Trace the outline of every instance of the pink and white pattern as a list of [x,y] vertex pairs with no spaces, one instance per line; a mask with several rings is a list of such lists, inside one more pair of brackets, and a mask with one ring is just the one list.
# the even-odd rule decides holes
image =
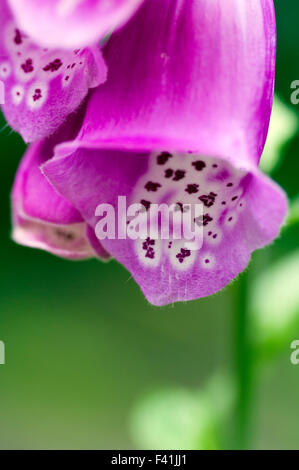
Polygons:
[[41,48],[35,44],[29,36],[20,30],[5,4],[5,0],[0,4],[0,21],[1,25],[0,40],[0,78],[3,82],[5,87],[5,102],[2,108],[8,122],[14,130],[20,133],[26,142],[31,142],[51,134],[61,125],[69,114],[77,109],[86,96],[90,88],[96,87],[106,80],[107,69],[104,60],[98,47],[65,51],[58,49]]

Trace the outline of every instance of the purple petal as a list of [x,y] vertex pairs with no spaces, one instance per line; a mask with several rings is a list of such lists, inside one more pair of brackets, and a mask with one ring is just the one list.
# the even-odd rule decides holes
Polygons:
[[51,138],[31,145],[23,158],[15,179],[12,195],[13,217],[13,239],[20,244],[37,248],[43,249],[61,257],[73,259],[81,259],[93,257],[97,254],[101,258],[107,258],[107,254],[98,242],[89,243],[90,230],[79,212],[63,197],[56,192],[41,172],[40,167],[46,160],[52,156],[53,146]]
[[65,48],[84,47],[88,45],[93,44],[98,40],[114,29],[123,25],[136,10],[143,0],[41,0],[8,0],[14,12],[20,27],[34,38],[37,43],[47,47],[60,47]]
[[65,146],[66,152],[79,145],[97,148],[101,147],[149,150],[162,148],[183,151],[192,150],[202,154],[225,156],[233,161],[258,162],[261,154],[267,133],[272,104],[275,63],[275,51],[276,33],[273,0],[253,0],[249,1],[231,0],[196,1],[184,0],[164,0],[161,8],[161,0],[152,0],[143,4],[133,19],[119,32],[112,36],[105,49],[105,55],[109,70],[109,80],[101,87],[94,91],[89,102],[86,118],[76,142]]
[[246,267],[253,251],[269,243],[277,236],[287,210],[286,198],[283,192],[257,169],[267,132],[272,103],[275,59],[275,23],[273,2],[269,0],[254,0],[247,2],[237,0],[215,1],[164,0],[162,9],[160,0],[153,0],[144,4],[132,21],[109,41],[105,53],[109,68],[109,81],[92,94],[82,128],[75,140],[57,147],[55,158],[43,165],[43,171],[53,186],[76,207],[98,235],[96,209],[99,204],[111,204],[116,209],[119,196],[126,196],[128,205],[138,203],[147,208],[154,203],[178,204],[179,209],[185,203],[202,203],[203,246],[198,250],[187,250],[185,240],[132,239],[119,237],[101,240],[104,248],[130,271],[149,301],[156,305],[199,298],[216,292],[228,283]]
[[[93,227],[98,235],[97,224],[101,219],[95,215],[98,204],[110,204],[115,208],[116,219],[124,214],[124,210],[118,208],[118,196],[127,196],[127,206],[136,203],[147,207],[153,204],[198,204],[200,200],[204,205],[203,230],[203,244],[200,250],[186,250],[186,239],[148,239],[146,235],[135,241],[129,238],[121,239],[117,227],[114,239],[101,239],[102,246],[129,270],[148,300],[156,306],[178,301],[185,301],[211,295],[225,286],[247,266],[252,252],[271,242],[277,235],[286,213],[287,207],[285,195],[278,186],[254,167],[245,169],[241,166],[234,166],[225,159],[208,157],[196,154],[188,154],[157,152],[150,154],[142,153],[81,149],[70,156],[51,159],[43,167],[43,171],[55,188],[76,206],[89,225]],[[189,191],[191,184],[195,191]]]
[[4,1],[2,1],[0,7],[1,32],[0,37],[0,79],[4,82],[5,90],[5,103],[2,107],[8,123],[21,134],[26,142],[31,142],[51,134],[63,123],[67,116],[77,108],[86,96],[90,88],[94,88],[105,81],[107,69],[100,50],[96,47],[81,50],[69,51],[64,51],[57,49],[50,50],[36,46],[28,36],[18,29]]

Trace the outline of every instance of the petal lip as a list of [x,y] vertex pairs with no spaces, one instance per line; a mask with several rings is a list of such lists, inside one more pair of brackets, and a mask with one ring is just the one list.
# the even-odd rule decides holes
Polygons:
[[66,231],[80,229],[82,224],[83,231],[85,228],[85,223],[76,225],[78,226],[61,226],[63,225],[56,226],[49,224],[45,224],[40,221],[33,221],[28,218],[23,218],[19,217],[13,228],[11,237],[17,244],[32,248],[43,250],[59,257],[71,260],[82,260],[92,258],[95,256],[95,252],[87,242],[83,238],[81,243],[71,249],[55,243],[51,236],[49,236],[48,232],[53,229],[57,230]]
[[[275,182],[258,170],[252,169],[252,175],[255,181],[255,187],[263,187],[271,202],[257,217],[256,222],[259,226],[259,236],[251,241],[251,246],[247,246],[245,250],[242,244],[234,243],[230,258],[230,264],[229,269],[207,272],[204,279],[188,277],[173,284],[157,283],[153,284],[153,280],[150,275],[146,286],[142,285],[139,278],[133,275],[133,277],[140,286],[143,293],[147,300],[153,305],[159,307],[165,306],[177,302],[184,302],[210,296],[220,291],[226,287],[240,274],[248,267],[253,252],[270,244],[279,236],[282,227],[286,219],[288,211],[288,199],[286,193]],[[265,223],[265,219],[269,220],[269,211],[272,215],[271,224]],[[127,269],[132,270],[132,265]],[[227,268],[227,259],[225,265]]]
[[[167,273],[164,277],[164,282],[154,282],[154,278],[147,272],[148,280],[144,286],[144,277],[135,276],[132,264],[125,265],[141,288],[144,295],[151,304],[159,307],[171,304],[177,302],[184,302],[206,297],[214,294],[220,291],[228,285],[241,273],[247,268],[251,258],[252,253],[256,250],[260,249],[273,242],[279,235],[282,226],[286,218],[288,210],[288,201],[285,192],[274,182],[263,174],[258,170],[252,170],[252,175],[257,186],[265,186],[265,190],[269,193],[269,199],[274,199],[274,203],[268,205],[255,221],[258,226],[258,236],[251,240],[251,244],[244,247],[242,243],[236,243],[236,240],[231,241],[232,250],[229,257],[225,256],[222,264],[220,261],[220,269],[217,271],[205,272],[204,278],[192,275],[179,278],[175,283],[168,283]],[[271,224],[264,223],[263,216],[268,220],[269,212],[272,214]],[[110,249],[109,244],[106,249]],[[228,258],[230,263],[228,268]]]
[[67,0],[42,0],[42,6],[40,0],[8,0],[11,8],[18,22],[19,26],[39,44],[44,47],[72,49],[89,46],[94,44],[113,30],[124,25],[136,11],[144,0],[109,0],[109,4],[104,0],[78,0],[71,5]]
[[[220,245],[205,245],[199,255],[199,261],[207,252],[216,258],[215,269],[202,269],[199,262],[184,271],[175,269],[167,258],[156,266],[146,266],[141,263],[130,240],[102,240],[103,248],[128,269],[149,302],[157,306],[166,305],[175,302],[192,300],[213,294],[223,288],[245,269],[249,262],[252,252],[270,243],[277,237],[287,212],[287,201],[285,193],[277,185],[252,164],[251,168],[234,167],[234,171],[247,171],[247,177],[245,212],[240,213],[237,227],[231,231],[221,222],[221,229],[224,235]],[[92,150],[81,149],[71,155],[51,159],[43,165],[43,171],[57,191],[65,196],[80,212],[89,225],[95,229],[96,224],[95,209],[99,203],[110,203],[114,206],[118,195],[132,195],[140,175],[146,171],[145,156],[122,151]],[[227,159],[216,158],[219,165],[227,163]],[[207,162],[213,157],[205,157]]]

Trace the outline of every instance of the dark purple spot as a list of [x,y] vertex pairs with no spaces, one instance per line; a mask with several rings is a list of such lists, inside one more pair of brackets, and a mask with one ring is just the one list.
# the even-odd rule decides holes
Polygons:
[[187,173],[183,170],[176,170],[175,173],[175,177],[174,175],[173,181],[179,181],[185,177],[185,173]]
[[68,81],[70,77],[68,76],[66,76],[65,79],[65,81]]
[[217,194],[216,194],[212,192],[211,191],[209,195],[203,195],[198,198],[206,207],[210,207],[214,205]]
[[213,237],[213,239],[216,239],[218,235],[216,234],[214,234]]
[[34,70],[33,63],[32,59],[30,58],[29,58],[25,61],[26,62],[22,64],[21,67],[25,73],[29,73],[33,71]]
[[155,240],[150,239],[150,237],[149,237],[143,242],[142,247],[142,249],[146,252],[145,255],[146,258],[154,259],[155,255],[155,253],[153,247],[155,244]]
[[193,165],[194,167],[197,171],[202,171],[206,166],[205,162],[203,161],[196,161],[192,163],[192,167]]
[[228,182],[227,187],[232,187],[233,185],[233,183],[229,183]]
[[153,248],[150,247],[146,252],[145,257],[147,258],[154,259],[155,255],[155,253],[153,249]]
[[197,193],[199,189],[199,185],[197,184],[188,184],[186,189],[184,190],[189,194],[193,194]]
[[218,165],[217,164],[213,164],[212,167],[214,168],[218,168]]
[[165,171],[165,178],[171,178],[173,175],[173,171],[172,169],[168,169],[166,170]]
[[35,89],[33,97],[33,101],[35,102],[42,98],[42,96],[41,89],[37,88],[38,89]]
[[143,200],[140,201],[143,206],[144,206],[147,211],[149,210],[151,203],[152,202],[143,199]]
[[209,214],[205,214],[202,216],[200,216],[194,219],[194,222],[199,226],[207,226],[209,222],[213,221],[213,219]]
[[208,264],[210,263],[210,260],[209,259],[205,259],[205,263]]
[[157,158],[157,164],[160,165],[164,165],[171,157],[172,159],[172,155],[168,152],[162,152]]
[[15,31],[15,35],[14,40],[15,44],[19,45],[22,44],[23,40],[22,42],[22,35],[19,29],[16,29]]
[[183,263],[185,258],[191,256],[191,251],[187,249],[181,248],[180,254],[179,252],[176,256],[176,258],[180,261],[178,262]]
[[226,201],[222,201],[222,205],[226,205]]
[[211,218],[209,214],[205,214],[203,217],[203,226],[207,226],[209,222],[213,221],[213,220],[212,216]]
[[145,189],[150,192],[156,192],[161,186],[161,184],[159,183],[155,183],[150,181],[145,185]]
[[56,71],[63,65],[61,60],[58,58],[48,64],[43,68],[44,71],[48,71],[52,72]]
[[238,199],[238,196],[234,196],[232,199],[232,201],[234,201]]
[[155,240],[151,239],[149,238],[151,237],[147,237],[147,238],[143,243],[143,249],[147,249],[150,246],[154,246],[155,244]]
[[182,211],[180,212],[185,213],[189,211],[189,207],[188,206],[184,206],[183,203],[177,202],[175,207],[175,211]]

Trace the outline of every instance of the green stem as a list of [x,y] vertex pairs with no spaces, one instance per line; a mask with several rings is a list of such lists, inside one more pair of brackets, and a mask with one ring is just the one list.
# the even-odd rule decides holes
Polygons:
[[235,291],[235,339],[236,369],[237,396],[236,405],[236,445],[238,449],[246,449],[250,448],[251,423],[252,412],[251,414],[252,396],[253,374],[253,352],[251,344],[251,328],[248,302],[249,294],[249,269],[242,274],[234,285]]

